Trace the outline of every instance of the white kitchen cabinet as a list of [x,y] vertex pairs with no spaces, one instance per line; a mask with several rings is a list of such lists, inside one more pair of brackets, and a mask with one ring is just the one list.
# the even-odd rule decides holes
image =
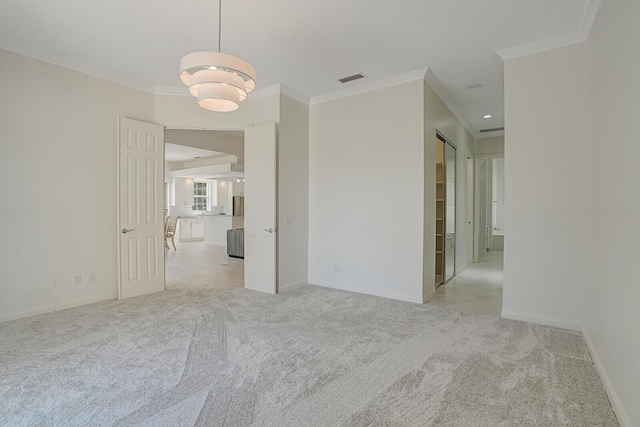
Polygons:
[[204,223],[202,218],[181,218],[179,222],[179,241],[187,241],[204,240]]
[[216,202],[215,206],[228,206],[229,182],[225,181],[217,181]]
[[181,218],[180,217],[178,229],[179,227],[179,241],[183,241],[191,239],[191,220],[189,219]]
[[204,221],[201,219],[194,219],[196,220],[192,220],[192,224],[191,233],[192,239],[203,240],[204,238]]
[[194,202],[194,181],[191,179],[185,179],[183,184],[184,188],[183,193],[183,206],[188,207],[188,206],[192,206]]
[[193,180],[185,178],[175,178],[173,182],[174,189],[173,190],[174,198],[172,206],[180,207],[181,208],[185,207],[189,207],[193,205],[193,192],[194,194]]

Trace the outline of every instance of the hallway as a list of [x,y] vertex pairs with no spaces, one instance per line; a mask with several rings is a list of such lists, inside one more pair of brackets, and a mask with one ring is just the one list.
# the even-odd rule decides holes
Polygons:
[[483,314],[500,316],[502,308],[503,262],[503,252],[497,251],[491,251],[477,263],[470,263],[460,275],[456,276],[436,291],[436,296],[427,304],[450,308],[467,314]]

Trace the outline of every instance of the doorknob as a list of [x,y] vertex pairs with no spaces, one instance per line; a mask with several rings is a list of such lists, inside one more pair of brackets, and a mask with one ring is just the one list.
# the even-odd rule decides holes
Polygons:
[[123,228],[122,230],[122,234],[125,234],[129,232],[135,231],[135,229],[129,229]]
[[263,229],[263,231],[271,233],[274,233],[276,230],[273,228],[268,228],[270,229]]

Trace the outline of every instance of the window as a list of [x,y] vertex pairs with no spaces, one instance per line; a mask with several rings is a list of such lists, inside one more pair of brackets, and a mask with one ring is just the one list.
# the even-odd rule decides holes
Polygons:
[[199,211],[204,211],[208,210],[209,198],[208,183],[204,182],[194,181],[194,204],[192,210]]

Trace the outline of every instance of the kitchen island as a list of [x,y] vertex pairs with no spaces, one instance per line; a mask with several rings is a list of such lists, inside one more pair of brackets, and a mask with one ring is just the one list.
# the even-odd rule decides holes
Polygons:
[[212,214],[208,215],[206,214],[202,216],[204,220],[204,243],[206,244],[225,247],[227,246],[226,236],[227,234],[227,230],[232,229],[243,228],[244,224],[244,216],[239,216]]

